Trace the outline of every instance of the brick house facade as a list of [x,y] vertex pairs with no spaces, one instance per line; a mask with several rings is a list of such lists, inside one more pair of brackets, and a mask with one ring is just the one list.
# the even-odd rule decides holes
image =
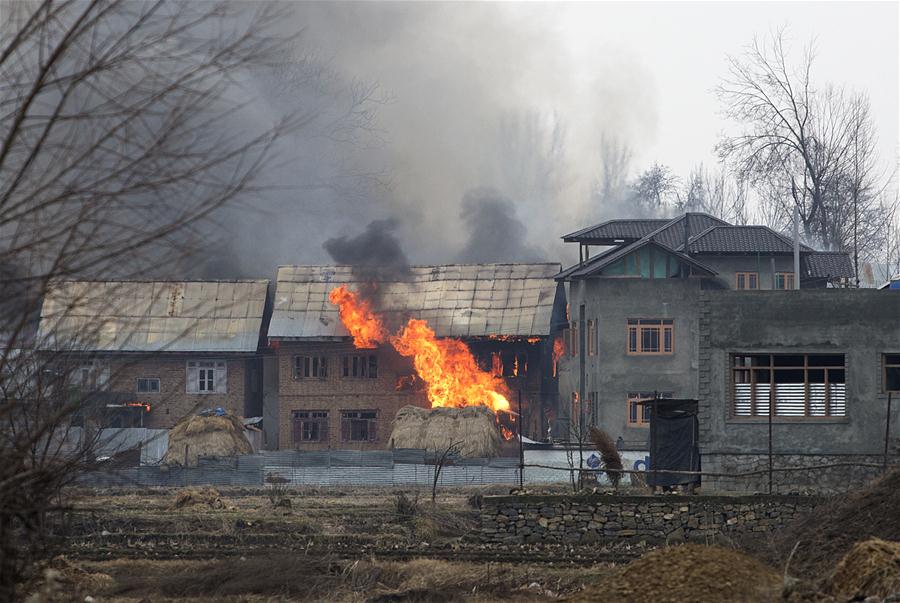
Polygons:
[[[407,405],[430,408],[423,382],[417,380],[411,361],[388,346],[373,350],[355,349],[337,314],[337,308],[327,300],[328,291],[342,283],[356,289],[359,283],[350,266],[287,266],[279,267],[272,321],[268,332],[270,347],[275,348],[277,360],[277,412],[265,411],[278,416],[278,447],[282,449],[390,449],[390,435],[396,411]],[[557,384],[551,370],[551,314],[564,315],[564,302],[552,277],[560,267],[556,264],[490,264],[482,265],[417,266],[405,280],[378,283],[378,310],[389,324],[401,324],[409,316],[425,319],[439,337],[455,337],[467,343],[481,368],[503,378],[512,393],[511,404],[515,411],[519,390],[522,396],[523,434],[536,439],[543,437]]]

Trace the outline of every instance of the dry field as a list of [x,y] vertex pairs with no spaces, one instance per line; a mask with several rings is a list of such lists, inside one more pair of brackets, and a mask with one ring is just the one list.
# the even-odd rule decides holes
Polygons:
[[508,493],[508,488],[462,488],[442,490],[434,506],[427,491],[363,488],[282,490],[277,487],[265,489],[102,490],[76,492],[75,509],[63,536],[62,555],[53,562],[50,583],[41,582],[51,601],[58,594],[92,597],[96,601],[372,601],[554,601],[578,592],[610,572],[611,565],[632,560],[645,550],[639,545],[574,547],[560,545],[484,546],[472,534],[478,523],[478,495]]

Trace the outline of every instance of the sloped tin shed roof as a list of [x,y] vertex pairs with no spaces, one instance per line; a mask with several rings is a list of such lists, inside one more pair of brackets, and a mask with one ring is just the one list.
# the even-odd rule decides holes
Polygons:
[[[484,337],[494,335],[528,337],[549,335],[552,310],[557,286],[552,277],[562,268],[556,263],[413,266],[409,275],[377,282],[379,311],[392,318],[406,319],[412,317],[426,320],[438,336],[455,337]],[[273,315],[269,329],[269,337],[277,339],[330,339],[350,336],[339,319],[338,308],[328,300],[328,294],[334,287],[344,284],[357,291],[364,282],[350,266],[283,266],[278,269]]]
[[126,281],[95,282],[85,281],[63,281],[53,284],[43,302],[38,337],[40,347],[52,349],[74,349],[95,352],[255,352],[258,346],[267,293],[268,280],[246,281],[200,281],[178,282]]

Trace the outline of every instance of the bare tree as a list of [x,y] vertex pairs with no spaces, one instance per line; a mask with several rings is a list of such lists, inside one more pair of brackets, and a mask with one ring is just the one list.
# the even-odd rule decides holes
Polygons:
[[748,224],[748,212],[747,203],[748,193],[746,184],[732,177],[722,170],[709,171],[701,164],[692,169],[685,186],[679,206],[683,211],[693,211],[704,212],[722,219],[730,223],[739,225]]
[[593,186],[593,201],[599,205],[614,203],[623,196],[628,186],[628,175],[633,155],[632,150],[623,142],[617,138],[602,134],[600,140],[600,173]]
[[817,87],[813,84],[811,75],[815,54],[809,47],[797,67],[790,66],[784,31],[779,31],[766,40],[755,39],[743,57],[729,57],[730,75],[722,81],[717,91],[728,116],[740,124],[740,132],[723,137],[717,147],[719,156],[733,168],[739,180],[751,183],[761,192],[764,213],[781,229],[791,222],[794,207],[798,207],[803,232],[808,241],[833,249],[849,249],[853,242],[858,256],[860,228],[868,228],[873,217],[866,210],[870,193],[877,189],[880,178],[875,170],[873,130],[866,97],[832,86]]
[[459,454],[463,442],[451,440],[446,447],[435,452],[434,472],[431,497],[432,505],[436,502],[437,487],[440,480],[440,475],[444,467],[451,459]]
[[679,201],[678,192],[680,181],[679,177],[674,175],[669,167],[655,162],[651,167],[640,174],[636,179],[633,185],[636,196],[636,202],[640,208],[652,214],[663,213],[670,208],[677,206]]
[[[53,511],[65,508],[64,489],[93,458],[87,411],[91,408],[85,385],[97,377],[67,362],[91,340],[104,334],[105,325],[84,321],[76,332],[37,333],[36,322],[42,300],[61,278],[134,278],[176,267],[192,249],[203,248],[197,234],[208,219],[228,204],[252,199],[267,187],[258,179],[283,137],[307,126],[314,117],[307,106],[263,123],[250,111],[256,101],[240,85],[250,71],[276,66],[293,37],[279,34],[284,5],[112,0],[55,1],[3,3],[0,14],[0,288],[4,293],[4,311],[0,321],[0,524],[0,600],[16,599],[15,587],[46,549]],[[80,420],[86,429],[73,439],[71,425]],[[79,300],[57,308],[62,318]]]

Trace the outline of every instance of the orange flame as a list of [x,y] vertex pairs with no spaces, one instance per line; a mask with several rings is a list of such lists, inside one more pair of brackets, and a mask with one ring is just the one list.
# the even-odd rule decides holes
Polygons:
[[504,440],[508,441],[513,439],[514,435],[512,431],[505,427],[506,426],[501,425],[500,427],[500,431],[502,436]]
[[560,335],[554,339],[552,356],[553,368],[553,375],[556,376],[558,372],[558,363],[565,353],[565,344],[562,337]]
[[511,394],[504,382],[479,368],[473,355],[465,343],[455,339],[439,339],[424,320],[410,319],[405,327],[396,335],[390,336],[379,317],[374,313],[371,304],[341,285],[329,293],[329,300],[339,307],[341,320],[354,339],[354,345],[358,347],[374,347],[378,344],[387,341],[403,356],[411,357],[417,373],[425,383],[429,400],[433,407],[460,407],[482,405],[487,406],[495,411],[506,411],[511,408],[507,397]]
[[344,286],[340,286],[330,291],[329,298],[330,302],[338,307],[341,320],[350,333],[357,348],[373,348],[387,340],[388,334],[380,318],[375,314],[369,301],[359,298],[358,294]]

